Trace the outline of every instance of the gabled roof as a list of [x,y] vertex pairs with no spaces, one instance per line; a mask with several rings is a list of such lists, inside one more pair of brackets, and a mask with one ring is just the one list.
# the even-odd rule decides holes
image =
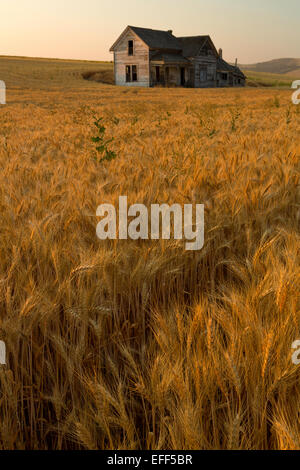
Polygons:
[[214,51],[217,56],[217,52],[215,47],[209,35],[203,35],[201,36],[181,37],[177,38],[181,45],[182,50],[185,57],[196,57],[204,47],[206,45],[210,45],[211,47]]
[[155,49],[175,51],[181,51],[182,49],[180,42],[178,40],[171,32],[167,31],[155,30],[146,28],[142,28],[133,26],[128,26],[122,34],[109,50],[112,52],[119,41],[129,29],[133,31],[150,49]]
[[169,31],[165,31],[129,26],[151,49],[158,49],[175,50],[179,51],[182,49],[180,43],[176,37]]

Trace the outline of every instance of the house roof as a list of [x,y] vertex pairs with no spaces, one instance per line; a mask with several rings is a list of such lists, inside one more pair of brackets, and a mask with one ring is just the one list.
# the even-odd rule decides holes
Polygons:
[[149,47],[151,49],[156,49],[175,50],[180,51],[182,48],[180,43],[176,37],[170,32],[166,31],[156,30],[131,26],[128,27],[135,32]]
[[219,58],[217,62],[217,69],[221,71],[226,71],[231,72],[233,71],[233,67],[224,60],[221,58]]
[[233,68],[235,72],[236,73],[241,77],[246,79],[246,76],[245,75],[239,67],[232,66],[234,67]]
[[245,77],[245,76],[242,71],[238,67],[231,65],[224,60],[220,58],[219,57],[217,64],[217,69],[220,71],[226,71],[235,73],[241,76],[241,77]]
[[186,59],[186,58],[179,54],[163,53],[159,53],[161,52],[155,54],[155,55],[151,57],[151,62],[161,62],[165,64],[183,63],[185,64],[190,63],[190,61]]
[[182,50],[185,57],[193,57],[197,56],[206,43],[211,44],[216,53],[215,48],[211,39],[209,35],[204,35],[200,36],[182,37],[177,38],[181,45]]

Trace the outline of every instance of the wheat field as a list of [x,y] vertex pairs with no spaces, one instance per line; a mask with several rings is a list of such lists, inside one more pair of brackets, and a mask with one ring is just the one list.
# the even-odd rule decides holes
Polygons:
[[[0,367],[0,449],[124,449],[128,450],[257,449],[300,449],[300,366],[293,364],[291,344],[300,337],[299,281],[300,277],[299,205],[300,107],[291,104],[291,90],[259,89],[126,89],[82,80],[81,72],[105,65],[74,62],[63,68],[61,62],[0,58],[0,79],[7,81],[7,105],[0,107],[0,202],[1,206],[0,269],[0,339],[6,343],[7,364]],[[96,236],[96,207],[107,202],[117,206],[119,195],[127,195],[129,203],[205,204],[205,243],[202,251],[186,252],[183,241],[99,240]],[[100,163],[91,138],[95,136],[94,117],[102,117],[115,159]]]

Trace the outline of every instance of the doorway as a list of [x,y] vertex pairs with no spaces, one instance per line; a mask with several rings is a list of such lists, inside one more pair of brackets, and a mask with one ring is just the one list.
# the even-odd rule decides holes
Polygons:
[[158,66],[156,66],[156,82],[159,83],[160,83],[160,67]]
[[181,74],[180,78],[180,82],[181,86],[184,86],[185,84],[185,69],[183,66],[180,70]]

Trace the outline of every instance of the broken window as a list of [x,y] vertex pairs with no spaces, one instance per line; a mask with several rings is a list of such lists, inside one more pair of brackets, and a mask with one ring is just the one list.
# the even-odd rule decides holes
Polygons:
[[130,66],[126,66],[126,82],[130,82],[131,80],[131,69],[130,71],[131,67]]
[[128,43],[128,55],[131,56],[132,56],[134,51],[133,52],[134,45],[133,40],[129,40]]
[[137,66],[135,65],[127,65],[126,68],[126,82],[134,82],[138,81]]
[[133,82],[137,81],[137,67],[136,65],[132,65],[132,80]]

